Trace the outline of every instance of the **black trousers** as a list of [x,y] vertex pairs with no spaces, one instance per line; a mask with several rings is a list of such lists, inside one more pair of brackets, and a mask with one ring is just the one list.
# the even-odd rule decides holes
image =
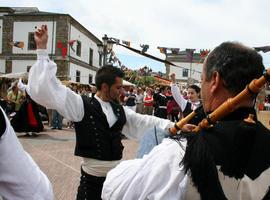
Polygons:
[[78,188],[77,196],[77,200],[101,200],[101,195],[103,184],[105,180],[105,177],[98,177],[90,175],[85,172],[81,169],[81,177],[80,184]]

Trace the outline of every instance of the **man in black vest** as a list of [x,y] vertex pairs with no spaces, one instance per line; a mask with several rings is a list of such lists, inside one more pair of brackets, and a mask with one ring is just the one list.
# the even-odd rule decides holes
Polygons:
[[173,125],[169,120],[160,119],[152,116],[140,115],[129,109],[123,107],[118,103],[124,75],[120,69],[110,66],[103,67],[97,71],[95,81],[97,92],[93,98],[78,95],[60,83],[56,76],[57,65],[50,60],[46,51],[46,47],[48,38],[47,31],[47,26],[43,25],[35,34],[35,39],[37,47],[37,62],[31,67],[28,84],[30,96],[37,102],[42,105],[56,110],[63,116],[69,120],[75,122],[76,140],[75,155],[82,157],[83,159],[81,171],[81,181],[78,189],[77,200],[84,199],[90,200],[101,199],[101,191],[107,172],[116,166],[120,161],[122,157],[123,146],[121,142],[121,132],[129,137],[138,139],[142,137],[144,130],[156,126],[163,129],[167,129]]

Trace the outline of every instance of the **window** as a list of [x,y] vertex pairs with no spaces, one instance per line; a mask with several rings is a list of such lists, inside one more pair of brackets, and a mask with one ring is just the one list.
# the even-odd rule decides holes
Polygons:
[[31,67],[32,66],[27,66],[27,72],[29,72]]
[[89,48],[89,65],[92,66],[93,66],[93,49]]
[[28,35],[28,50],[36,50],[36,44],[34,38],[34,33],[33,32],[29,32]]
[[183,69],[183,73],[182,76],[184,77],[188,77],[188,69]]
[[79,41],[77,41],[76,54],[77,56],[81,56],[81,42]]
[[102,66],[102,54],[99,54],[99,66]]
[[76,70],[76,82],[80,83],[80,71]]
[[89,84],[92,84],[93,78],[92,74],[89,74]]

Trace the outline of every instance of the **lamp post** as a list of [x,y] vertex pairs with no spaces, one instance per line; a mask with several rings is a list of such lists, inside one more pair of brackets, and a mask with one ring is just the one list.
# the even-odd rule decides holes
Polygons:
[[143,68],[144,72],[144,83],[146,86],[146,77],[150,71],[149,67],[146,66]]
[[102,38],[103,44],[101,43],[97,44],[98,48],[98,51],[100,55],[103,55],[103,66],[105,66],[109,64],[107,60],[108,58],[107,59],[108,54],[110,54],[113,48],[113,44],[116,42],[111,38],[107,38],[109,37],[105,34]]

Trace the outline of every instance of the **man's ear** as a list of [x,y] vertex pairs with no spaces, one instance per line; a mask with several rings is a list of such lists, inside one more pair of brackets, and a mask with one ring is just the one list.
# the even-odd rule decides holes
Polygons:
[[215,93],[220,87],[220,84],[222,80],[221,79],[220,74],[216,71],[212,73],[211,81],[210,82],[210,91],[211,93]]
[[102,83],[101,86],[101,91],[108,92],[109,91],[109,87],[108,84],[104,83]]

